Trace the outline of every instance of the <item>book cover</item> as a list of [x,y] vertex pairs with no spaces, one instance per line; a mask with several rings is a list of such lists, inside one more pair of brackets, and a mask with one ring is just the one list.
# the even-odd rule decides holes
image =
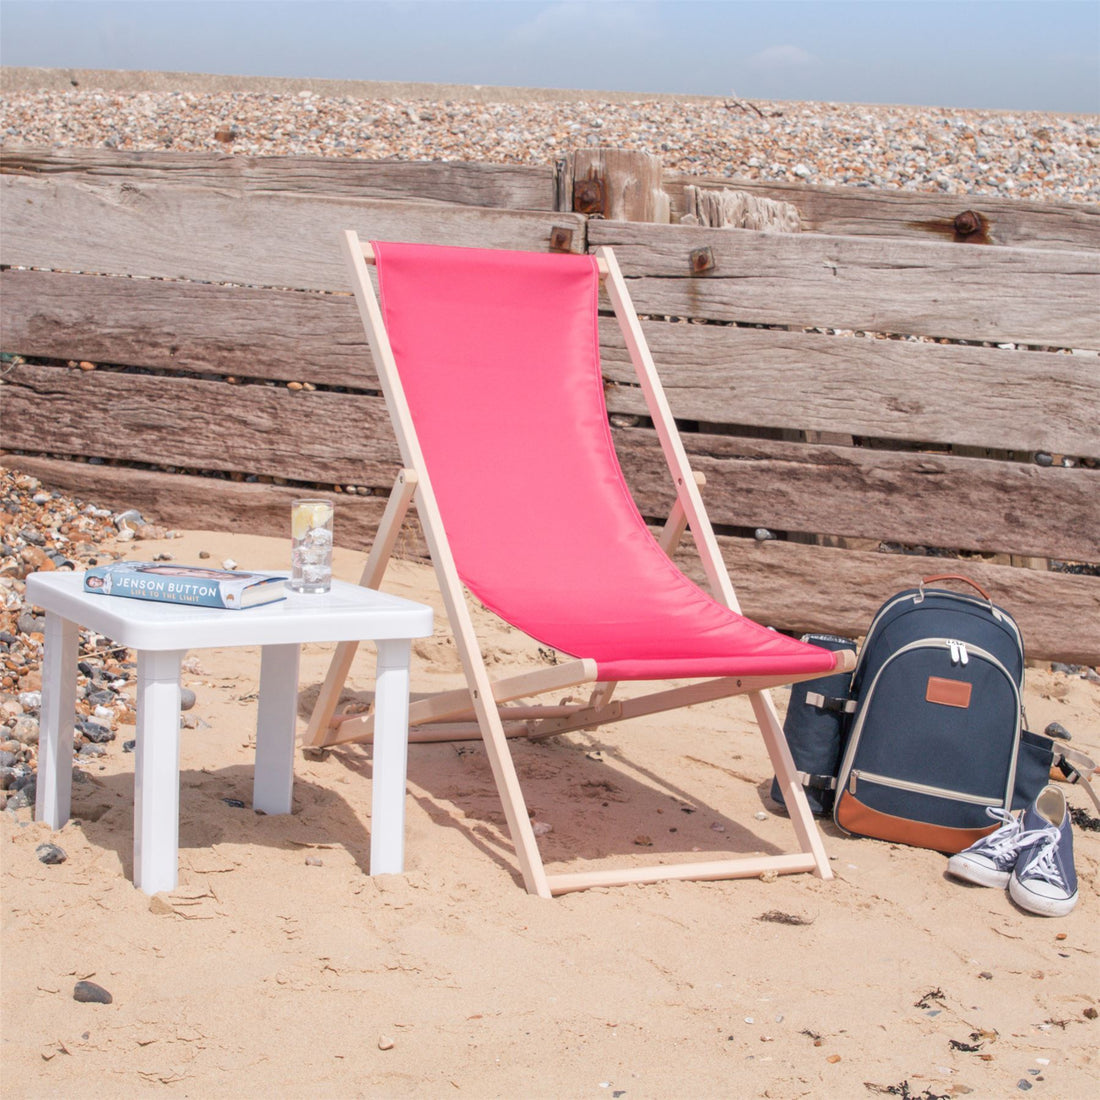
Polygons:
[[285,598],[285,576],[184,565],[167,562],[148,562],[128,561],[90,568],[85,574],[83,590],[99,594],[224,609],[240,609],[257,606]]

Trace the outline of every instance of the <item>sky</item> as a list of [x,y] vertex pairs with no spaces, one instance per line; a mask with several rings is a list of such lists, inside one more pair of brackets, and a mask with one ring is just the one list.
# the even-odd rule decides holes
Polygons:
[[925,105],[964,108],[1100,113],[1100,0],[516,0],[0,0],[0,65],[198,72],[216,74],[430,82],[726,96],[744,98]]

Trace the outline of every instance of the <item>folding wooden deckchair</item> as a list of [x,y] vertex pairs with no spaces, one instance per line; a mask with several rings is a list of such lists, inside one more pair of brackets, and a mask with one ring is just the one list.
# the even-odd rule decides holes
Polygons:
[[[545,897],[594,885],[755,876],[767,871],[832,875],[767,688],[837,672],[847,658],[787,637],[743,617],[617,263],[606,248],[597,257],[363,242],[349,230],[344,242],[359,306],[404,461],[365,567],[362,584],[379,587],[407,508],[415,501],[468,684],[411,705],[412,738],[442,723],[445,737],[463,720],[477,719],[527,890]],[[800,843],[797,854],[555,874],[545,872],[506,738],[510,732],[543,737],[747,692]],[[652,535],[633,501],[615,454],[604,401],[597,328],[599,283],[602,278],[619,321],[671,471],[677,498],[660,540]],[[535,639],[576,659],[491,683],[474,631],[463,585],[485,606]],[[354,652],[353,644],[338,648],[311,719],[305,743],[318,748],[369,738],[372,718],[333,716]],[[692,533],[714,598],[687,579],[668,556],[687,527]],[[554,706],[506,705],[581,684],[594,684],[587,702]],[[692,680],[635,698],[614,699],[617,681]],[[367,264],[377,264],[381,305],[374,293]]]

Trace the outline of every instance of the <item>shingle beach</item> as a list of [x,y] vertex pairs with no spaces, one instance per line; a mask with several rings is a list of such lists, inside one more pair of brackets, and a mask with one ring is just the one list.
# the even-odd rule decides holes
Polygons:
[[667,170],[741,179],[1009,197],[1039,201],[1100,201],[1100,116],[824,103],[604,95],[597,93],[540,93],[536,90],[478,89],[462,99],[462,89],[446,85],[438,98],[427,98],[429,86],[415,86],[418,95],[397,97],[337,95],[316,91],[125,91],[81,86],[67,90],[4,90],[2,135],[4,146],[22,145],[215,152],[249,155],[313,155],[372,159],[478,161],[517,164],[547,164],[583,146],[619,147],[656,154]]

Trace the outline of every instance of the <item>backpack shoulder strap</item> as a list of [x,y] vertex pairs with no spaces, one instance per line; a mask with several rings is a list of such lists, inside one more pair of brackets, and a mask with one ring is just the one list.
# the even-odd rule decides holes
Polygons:
[[1084,753],[1074,749],[1061,742],[1055,741],[1053,746],[1054,757],[1053,766],[1060,770],[1068,782],[1075,784],[1082,783],[1084,789],[1096,807],[1100,812],[1100,794],[1092,782],[1092,778],[1099,771],[1096,762]]

